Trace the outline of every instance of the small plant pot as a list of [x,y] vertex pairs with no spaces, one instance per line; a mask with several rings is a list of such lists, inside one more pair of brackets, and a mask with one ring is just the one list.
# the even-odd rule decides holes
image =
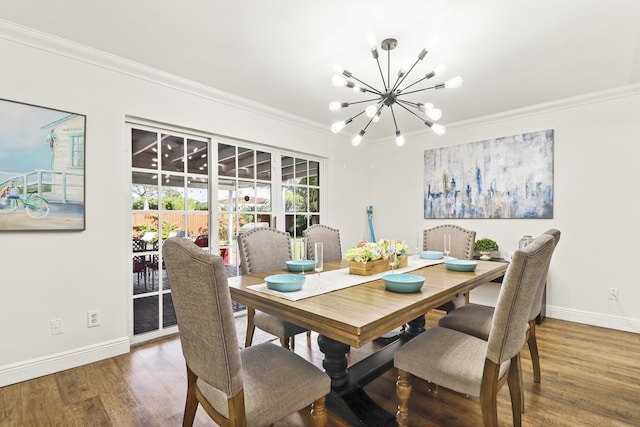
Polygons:
[[481,260],[490,260],[491,258],[491,251],[480,251],[481,256],[480,257]]

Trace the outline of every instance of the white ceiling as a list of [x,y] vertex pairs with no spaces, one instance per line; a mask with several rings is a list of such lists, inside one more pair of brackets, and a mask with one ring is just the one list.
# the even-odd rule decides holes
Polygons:
[[[370,31],[380,40],[390,37],[398,39],[398,47],[392,52],[391,71],[394,75],[402,59],[416,56],[422,48],[437,40],[424,59],[405,82],[410,83],[443,62],[449,68],[443,79],[459,75],[466,81],[461,89],[422,92],[417,101],[432,102],[444,112],[440,122],[445,125],[509,110],[623,86],[640,82],[640,0],[435,0],[369,1],[247,0],[243,1],[199,0],[114,0],[99,2],[80,0],[22,0],[5,2],[0,13],[1,18],[253,100],[326,126],[361,111],[357,105],[337,113],[328,111],[329,101],[358,101],[369,97],[331,86],[332,64],[339,63],[372,86],[381,88],[379,72],[369,50],[367,36]],[[396,110],[399,128],[406,134],[416,131],[430,132],[419,120],[403,110]],[[367,137],[375,139],[393,134],[393,123],[387,109],[380,122],[369,127]],[[367,123],[362,116],[341,132],[352,136]],[[380,48],[382,66],[386,73],[386,54]]]

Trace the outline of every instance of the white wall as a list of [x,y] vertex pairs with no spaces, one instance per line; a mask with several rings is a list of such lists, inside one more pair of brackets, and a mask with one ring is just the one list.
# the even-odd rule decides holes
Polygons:
[[[370,194],[376,209],[377,235],[391,239],[395,236],[413,242],[416,231],[444,223],[454,223],[477,232],[477,238],[487,237],[495,239],[503,252],[516,250],[518,241],[523,234],[537,235],[552,227],[561,230],[562,238],[552,260],[547,295],[547,316],[625,330],[640,331],[640,279],[634,266],[640,234],[638,223],[638,173],[640,153],[640,87],[635,86],[554,104],[535,107],[452,127],[444,137],[408,137],[406,146],[398,149],[393,143],[377,144],[369,166],[380,173],[371,174],[378,190]],[[554,129],[554,218],[547,220],[522,219],[486,220],[423,220],[423,167],[424,149],[461,144],[546,129]],[[496,290],[484,288],[472,292],[472,300],[487,302],[495,301]],[[618,289],[620,298],[618,306],[608,300],[608,289],[612,287]],[[622,314],[629,319],[629,324],[622,318]]]
[[[347,139],[338,138],[317,127],[208,89],[149,71],[129,63],[64,44],[53,38],[38,36],[19,27],[0,25],[0,50],[3,54],[3,65],[0,69],[0,91],[4,98],[87,115],[86,162],[86,232],[3,232],[0,236],[0,322],[1,328],[0,386],[129,351],[130,283],[130,150],[125,128],[125,117],[137,117],[326,157],[327,224],[341,229],[343,252],[367,232],[366,205],[373,205],[377,238],[396,236],[411,241],[416,232],[439,222],[422,220],[422,155],[425,148],[468,142],[548,128],[555,128],[555,212],[553,220],[457,221],[460,225],[477,230],[479,236],[493,237],[505,249],[513,249],[522,234],[537,234],[553,226],[564,232],[552,265],[548,303],[550,315],[626,329],[614,306],[605,299],[608,286],[620,289],[620,306],[638,324],[638,281],[632,268],[617,267],[612,249],[628,264],[639,238],[635,222],[635,168],[637,164],[640,96],[635,95],[585,105],[451,129],[444,138],[408,138],[407,146],[398,150],[392,143],[352,148]],[[102,310],[102,327],[86,328],[86,311],[94,309]],[[65,333],[51,336],[48,322],[54,318],[63,318]],[[599,257],[588,250],[595,242]]]

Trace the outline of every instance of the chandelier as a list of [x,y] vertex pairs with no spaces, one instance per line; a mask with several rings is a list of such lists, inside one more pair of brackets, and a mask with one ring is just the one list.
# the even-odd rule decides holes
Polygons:
[[414,88],[415,85],[428,80],[444,72],[446,66],[440,65],[416,81],[404,87],[404,81],[414,68],[428,53],[426,49],[422,49],[414,63],[402,63],[393,84],[391,80],[391,51],[397,47],[397,39],[389,38],[382,41],[381,46],[382,50],[387,51],[387,73],[386,80],[379,59],[379,54],[374,42],[370,36],[371,53],[377,64],[382,82],[382,89],[378,89],[354,76],[351,72],[338,65],[333,66],[338,74],[333,77],[332,82],[334,86],[345,86],[352,89],[356,92],[372,94],[372,98],[354,102],[330,102],[329,109],[333,112],[352,105],[370,103],[365,109],[345,120],[334,123],[330,128],[333,133],[339,132],[360,115],[364,114],[370,119],[367,123],[352,140],[353,146],[358,146],[371,123],[378,121],[385,107],[389,107],[395,127],[396,143],[399,147],[405,144],[405,140],[398,128],[394,106],[405,110],[422,121],[437,135],[443,135],[446,131],[445,127],[437,123],[442,114],[440,109],[434,107],[433,103],[421,103],[408,100],[406,96],[431,89],[458,88],[464,83],[462,77],[454,77],[444,82],[427,87],[419,88]]

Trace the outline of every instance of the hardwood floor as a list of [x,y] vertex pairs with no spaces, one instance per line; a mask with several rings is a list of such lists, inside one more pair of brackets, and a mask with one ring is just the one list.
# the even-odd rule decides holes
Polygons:
[[[17,384],[0,388],[0,426],[180,426],[187,380],[178,337],[172,337],[136,347],[128,354]],[[537,328],[542,370],[542,384],[534,384],[528,349],[522,351],[522,358],[526,404],[523,426],[640,426],[640,335],[551,319],[547,319]],[[429,392],[425,382],[414,378],[410,407],[410,426],[482,426],[480,407],[478,401],[441,388],[436,392]],[[395,412],[395,370],[391,370],[367,386],[367,391],[389,411]],[[317,347],[315,333],[310,348],[302,334],[297,337],[296,352],[321,367],[322,356]],[[505,385],[498,395],[499,425],[511,425],[511,412],[508,391]],[[306,409],[281,420],[276,427],[310,425]],[[374,344],[352,351],[350,356],[354,362],[373,350]],[[200,408],[194,426],[211,426],[215,425]],[[329,410],[330,426],[346,426]]]

